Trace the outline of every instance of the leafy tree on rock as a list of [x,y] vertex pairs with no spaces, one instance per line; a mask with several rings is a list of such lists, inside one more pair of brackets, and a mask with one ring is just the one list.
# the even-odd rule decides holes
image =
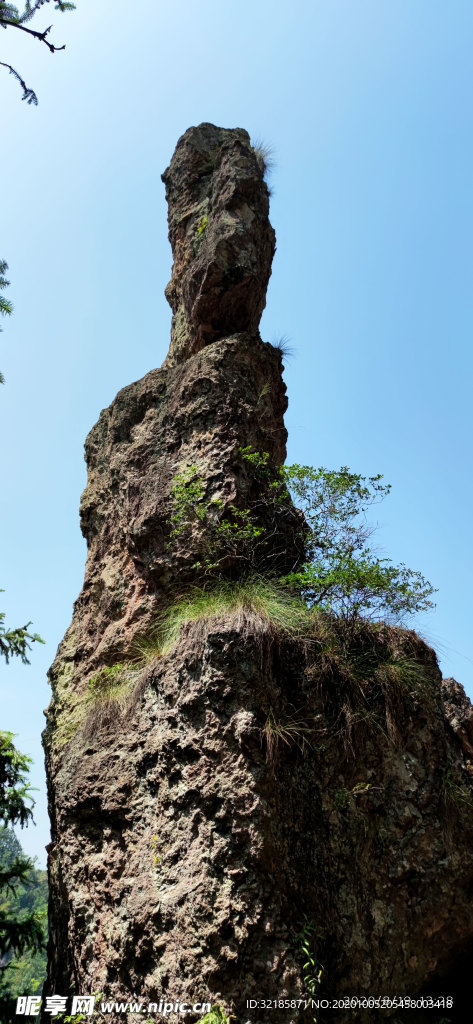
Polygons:
[[406,616],[430,610],[434,606],[430,598],[435,591],[431,584],[416,570],[412,570],[403,564],[395,565],[387,558],[379,558],[376,551],[366,543],[377,528],[366,520],[367,509],[384,499],[390,492],[390,485],[382,484],[382,475],[366,478],[343,466],[338,470],[296,465],[282,468],[282,477],[296,504],[302,511],[307,524],[305,564],[284,578],[287,583],[297,588],[308,603],[345,619],[364,618],[402,622]]

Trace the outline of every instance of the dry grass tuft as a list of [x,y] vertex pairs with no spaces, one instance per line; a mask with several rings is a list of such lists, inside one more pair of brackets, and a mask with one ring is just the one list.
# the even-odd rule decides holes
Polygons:
[[302,754],[311,745],[308,737],[312,731],[311,727],[303,718],[297,717],[297,712],[282,721],[276,718],[272,709],[270,707],[265,724],[261,732],[265,742],[267,759],[270,765],[274,767],[277,754],[283,743],[287,747],[296,746]]
[[275,163],[273,147],[265,143],[260,139],[256,139],[253,145],[253,150],[255,154],[257,162],[264,179],[273,170]]
[[381,733],[388,742],[398,746],[401,742],[408,718],[420,697],[424,701],[431,699],[432,691],[429,667],[422,659],[422,654],[411,641],[411,634],[388,626],[384,623],[375,623],[360,619],[348,621],[328,616],[319,619],[317,627],[319,646],[311,663],[310,673],[316,684],[332,734],[342,743],[346,756],[355,757],[372,734]]
[[286,335],[281,335],[281,336],[272,341],[271,343],[274,348],[281,353],[282,358],[286,359],[295,357],[295,348],[291,345],[290,340]]

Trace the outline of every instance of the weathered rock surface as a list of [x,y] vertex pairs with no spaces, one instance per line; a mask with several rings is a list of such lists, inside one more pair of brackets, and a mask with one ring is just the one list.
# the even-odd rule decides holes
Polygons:
[[[312,1021],[314,1013],[289,1004],[274,1009],[260,1000],[299,1000],[310,993],[310,981],[303,975],[302,928],[323,971],[320,993],[328,997],[461,992],[461,972],[473,953],[473,786],[472,782],[473,710],[458,682],[441,679],[434,654],[413,632],[366,627],[356,661],[350,664],[336,624],[314,620],[313,633],[302,642],[279,637],[257,617],[242,613],[185,626],[174,650],[139,670],[129,668],[123,693],[93,703],[88,682],[99,668],[127,661],[133,643],[191,575],[202,542],[197,532],[186,545],[168,545],[171,481],[180,468],[195,467],[209,496],[246,509],[253,496],[254,480],[239,451],[242,445],[268,452],[272,466],[285,460],[285,396],[279,352],[261,340],[258,331],[275,239],[267,218],[267,189],[246,132],[203,125],[185,133],[165,174],[174,265],[168,295],[174,312],[171,351],[163,367],[121,391],[87,438],[88,483],[81,504],[82,527],[89,547],[84,585],[50,674],[53,691],[45,737],[52,833],[50,853],[51,909],[48,993],[104,993],[106,1000],[203,1000],[229,1007],[237,1024]],[[292,564],[298,559],[297,516],[289,510],[272,542],[278,562]],[[336,1021],[423,1021],[423,1012],[340,1008]],[[466,1020],[458,1009],[428,1013],[427,1020]],[[147,1017],[113,1012],[103,1018],[112,1024]]]
[[[207,496],[247,507],[255,484],[239,453],[239,447],[249,445],[268,452],[274,465],[284,460],[286,433],[282,419],[287,403],[281,377],[281,353],[255,335],[238,334],[213,343],[178,366],[155,371],[121,391],[110,407],[104,411],[87,439],[88,484],[81,501],[81,524],[89,546],[84,586],[76,606],[73,626],[75,661],[80,656],[82,673],[92,666],[117,662],[138,630],[143,630],[167,596],[176,595],[176,586],[200,554],[199,537],[190,544],[169,546],[170,497],[173,478],[179,470],[192,466],[205,484]],[[292,539],[286,536],[288,549]]]
[[442,686],[443,698],[446,716],[451,726],[458,738],[467,759],[473,757],[473,707],[466,695],[462,685],[452,678],[443,679]]
[[165,292],[174,314],[168,361],[181,361],[210,342],[236,332],[257,333],[266,298],[266,293],[275,247],[275,234],[268,220],[269,196],[255,150],[246,131],[222,129],[207,123],[186,132],[179,141],[170,165],[163,175],[168,203],[169,236],[174,258],[172,278]]

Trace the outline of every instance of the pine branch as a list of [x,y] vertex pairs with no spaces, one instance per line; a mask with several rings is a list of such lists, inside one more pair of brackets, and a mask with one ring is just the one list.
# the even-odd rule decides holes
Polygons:
[[[52,29],[52,24],[42,31],[35,30],[26,26],[25,22],[29,22],[45,4],[50,3],[52,0],[37,0],[33,3],[27,0],[24,11],[20,14],[18,8],[11,3],[0,0],[0,27],[5,29],[10,28],[16,28],[45,44],[52,54],[65,49],[65,44],[61,46],[56,46],[47,38]],[[23,88],[23,99],[29,104],[38,105],[38,100],[35,91],[28,88],[18,72],[8,64],[0,61],[0,66],[6,67],[14,76]],[[64,0],[57,0],[53,9],[64,12],[75,9],[75,4]]]
[[23,93],[22,100],[26,100],[28,104],[38,105],[38,100],[35,92],[27,87],[25,82],[17,71],[10,65],[0,61],[0,66],[6,67],[9,71],[18,81],[23,89]]
[[[3,276],[8,267],[7,261],[0,260],[0,316],[11,315],[13,311],[13,304],[1,294],[1,290],[9,286],[10,282]],[[2,373],[0,371],[0,384],[5,383],[5,379]],[[0,326],[0,333],[2,332],[2,328]]]
[[32,623],[29,622],[23,627],[7,630],[4,627],[4,623],[5,613],[0,613],[0,656],[4,657],[7,665],[11,657],[19,657],[24,664],[29,664],[27,653],[31,648],[31,644],[35,642],[44,643],[41,637],[37,634],[32,634],[27,630]]
[[17,21],[19,17],[19,13],[17,7],[12,4],[5,2],[0,2],[0,18],[2,21],[13,22],[13,23]]
[[[46,4],[51,2],[51,0],[37,0],[31,5],[30,0],[26,0],[25,8],[21,16],[17,7],[11,3],[0,0],[0,25],[3,21],[7,25],[21,25],[31,20],[40,9]],[[61,2],[61,0],[57,0],[54,9],[63,13],[69,10],[75,10],[75,4],[70,2]]]

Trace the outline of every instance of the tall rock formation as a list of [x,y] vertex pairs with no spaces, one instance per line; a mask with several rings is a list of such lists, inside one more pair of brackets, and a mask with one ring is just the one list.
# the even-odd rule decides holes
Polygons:
[[[160,613],[194,578],[205,547],[205,530],[172,531],[176,477],[195,481],[204,504],[237,519],[255,500],[255,474],[241,449],[267,453],[267,466],[281,466],[285,456],[285,398],[280,351],[261,340],[258,329],[275,246],[262,167],[246,132],[204,124],[185,132],[164,175],[174,266],[166,293],[173,311],[171,346],[163,367],[122,390],[91,431],[86,443],[88,482],[80,508],[88,549],[84,585],[50,674],[53,693],[44,734],[53,840],[49,850],[51,898],[48,994],[104,994],[106,1001],[209,1001],[229,1010],[237,1023],[313,1021],[305,997],[410,996],[461,989],[461,973],[473,950],[472,751],[473,710],[456,681],[442,681],[433,652],[411,631],[366,626],[350,662],[335,622],[301,640],[276,631],[257,612],[243,609],[184,624],[172,651],[137,665],[133,659],[138,640],[150,634]],[[300,559],[301,518],[284,499],[264,557],[280,572]],[[336,1021],[423,1020],[423,1011],[340,1006]],[[463,1020],[458,1009],[429,1011],[428,1020]],[[221,569],[229,578],[239,575],[238,556],[228,556]],[[147,1019],[130,1011],[105,1015],[111,1023]],[[309,946],[315,966],[305,968],[304,944]]]

